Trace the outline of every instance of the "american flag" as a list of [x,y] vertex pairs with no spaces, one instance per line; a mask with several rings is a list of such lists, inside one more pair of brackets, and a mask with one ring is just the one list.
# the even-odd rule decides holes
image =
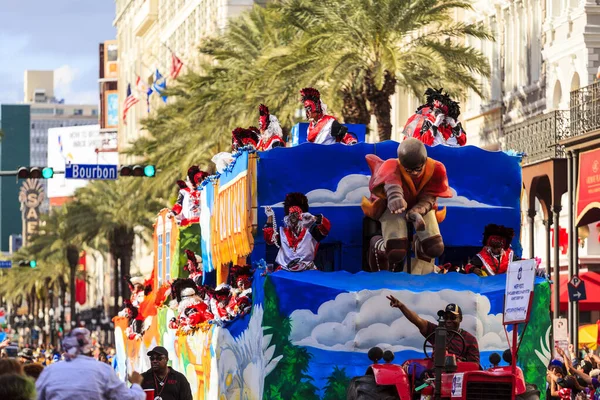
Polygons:
[[130,84],[128,84],[127,92],[127,96],[124,103],[123,118],[124,123],[126,124],[126,119],[129,109],[139,102],[139,101],[132,93]]
[[183,66],[183,62],[176,56],[174,52],[172,52],[172,60],[170,72],[170,77],[175,80],[178,76]]

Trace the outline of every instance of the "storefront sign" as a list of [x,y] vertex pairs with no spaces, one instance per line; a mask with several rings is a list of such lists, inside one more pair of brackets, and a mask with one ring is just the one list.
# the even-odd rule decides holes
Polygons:
[[19,194],[19,202],[21,203],[22,221],[22,225],[23,245],[26,245],[34,234],[37,233],[40,226],[40,205],[42,204],[44,197],[44,188],[38,180],[30,179],[26,179],[21,188]]
[[579,158],[579,168],[577,192],[577,198],[576,207],[577,213],[576,217],[577,225],[587,212],[593,208],[600,208],[600,149],[580,153]]
[[504,315],[504,325],[514,324],[528,321],[532,294],[533,293],[536,267],[536,259],[518,261],[510,263],[507,272]]

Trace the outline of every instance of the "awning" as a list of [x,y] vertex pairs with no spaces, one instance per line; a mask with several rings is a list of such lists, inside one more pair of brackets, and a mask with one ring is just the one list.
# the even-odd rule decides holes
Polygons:
[[598,343],[598,328],[599,330],[598,324],[591,324],[583,325],[579,327],[579,336],[578,334],[579,342],[579,348],[583,348],[585,346],[592,350],[596,350]]
[[[595,311],[600,310],[600,273],[589,271],[579,273],[579,277],[585,282],[587,299],[583,301],[579,301],[579,311]],[[560,280],[560,311],[567,311],[568,307],[568,275],[561,275]],[[552,309],[554,309],[554,296],[551,294],[552,302]]]
[[593,150],[580,153],[579,157],[578,178],[576,196],[576,226],[586,225],[595,222],[600,221],[600,149]]

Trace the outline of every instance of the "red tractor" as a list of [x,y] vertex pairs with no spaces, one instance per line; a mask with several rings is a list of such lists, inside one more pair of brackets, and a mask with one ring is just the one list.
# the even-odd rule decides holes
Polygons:
[[[425,339],[423,349],[426,358],[407,360],[401,365],[392,364],[395,355],[390,351],[384,351],[377,346],[369,350],[368,355],[373,364],[367,368],[365,375],[351,379],[347,392],[347,400],[438,400],[442,399],[473,400],[540,400],[540,393],[535,385],[526,384],[522,370],[518,367],[509,366],[499,367],[500,357],[496,352],[490,356],[491,369],[483,370],[477,363],[457,361],[455,356],[447,353],[446,344],[453,340],[455,336],[462,342],[462,354],[466,348],[464,339],[459,332],[446,329],[443,322],[443,315],[440,315],[440,325],[432,334]],[[507,349],[503,356],[506,363],[512,364],[511,352]],[[431,346],[431,342],[444,345]],[[385,363],[378,363],[382,358]],[[428,353],[428,348],[433,350]]]

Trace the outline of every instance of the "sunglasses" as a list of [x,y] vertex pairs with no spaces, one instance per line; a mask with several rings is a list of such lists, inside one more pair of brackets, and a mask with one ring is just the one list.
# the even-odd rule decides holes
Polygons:
[[157,360],[159,361],[165,358],[164,356],[159,356],[153,355],[148,358],[152,361]]
[[405,168],[406,172],[410,173],[417,172],[417,173],[422,171],[424,167],[422,164],[421,166],[414,168]]

